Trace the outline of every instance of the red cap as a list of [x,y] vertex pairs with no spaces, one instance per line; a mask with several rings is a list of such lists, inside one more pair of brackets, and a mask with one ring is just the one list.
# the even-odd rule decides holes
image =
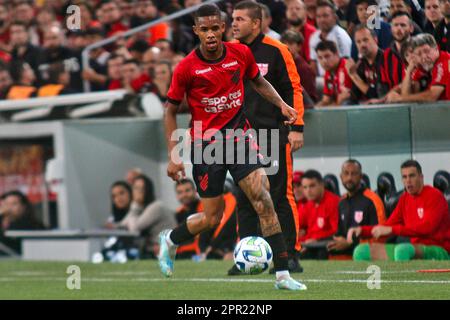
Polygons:
[[293,174],[293,180],[292,178],[293,183],[298,183],[298,185],[301,181],[301,179],[304,173],[303,171],[294,171]]

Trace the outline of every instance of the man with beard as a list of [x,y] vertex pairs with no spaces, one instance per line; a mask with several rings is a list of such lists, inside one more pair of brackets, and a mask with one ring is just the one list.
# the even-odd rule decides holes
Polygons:
[[450,52],[450,0],[440,0],[440,9],[444,17],[444,18],[436,27],[434,34],[436,41],[439,45],[440,49],[444,51]]
[[420,6],[423,4],[419,4],[419,8],[412,2],[415,1],[405,0],[390,0],[389,15],[392,18],[396,12],[404,12],[409,14],[412,20],[412,24],[414,29],[412,36],[423,32],[422,28],[424,24],[425,19],[423,10]]
[[394,39],[390,47],[385,50],[384,55],[384,62],[383,72],[390,89],[397,87],[403,79],[405,72],[405,63],[401,56],[401,48],[404,43],[410,40],[412,34],[414,29],[411,17],[408,13],[400,11],[394,14],[391,19],[391,25],[392,35]]
[[[411,85],[405,84],[406,92],[402,92],[402,96],[398,95],[391,101],[396,102],[421,102],[443,100],[450,100],[450,54],[445,51],[440,51],[436,42],[432,35],[428,34],[421,34],[413,37],[411,45],[416,59],[412,59],[411,63],[416,64],[419,70],[431,74],[431,80],[426,90],[418,93],[413,93],[407,88],[411,88]],[[411,81],[411,75],[408,74],[406,78],[405,76],[406,81]]]
[[305,4],[300,0],[291,0],[287,2],[286,16],[288,23],[288,28],[292,30],[296,31],[302,34],[304,39],[303,44],[301,48],[300,54],[309,64],[310,58],[310,52],[309,48],[310,38],[313,33],[316,32],[316,28],[312,25],[306,21],[306,13]]
[[106,37],[110,37],[118,33],[123,32],[128,30],[128,27],[122,23],[122,14],[118,6],[115,1],[109,0],[103,0],[100,4],[98,8],[99,12],[98,13],[99,22],[101,23],[104,28],[106,33]]
[[366,25],[358,25],[355,30],[354,37],[359,53],[361,57],[356,64],[352,59],[347,60],[346,66],[348,74],[350,77],[353,83],[351,91],[351,98],[352,102],[357,103],[361,101],[365,101],[376,102],[385,96],[388,90],[388,87],[386,83],[380,67],[384,64],[383,52],[378,46],[375,32],[367,27]]
[[348,193],[344,195],[339,203],[339,210],[338,230],[332,241],[329,242],[327,248],[331,255],[343,255],[350,259],[354,248],[358,242],[348,240],[347,235],[350,228],[361,226],[373,226],[385,222],[385,209],[382,201],[377,194],[362,185],[362,167],[358,160],[353,159],[349,159],[342,164],[340,179]]
[[81,57],[80,53],[75,53],[67,47],[63,45],[65,36],[63,30],[57,26],[53,26],[44,33],[44,42],[43,46],[44,48],[43,57],[44,57],[38,68],[42,79],[45,81],[49,79],[48,70],[51,64],[60,62],[64,64],[66,69],[70,72],[70,87],[74,89],[77,93],[82,91],[81,68]]

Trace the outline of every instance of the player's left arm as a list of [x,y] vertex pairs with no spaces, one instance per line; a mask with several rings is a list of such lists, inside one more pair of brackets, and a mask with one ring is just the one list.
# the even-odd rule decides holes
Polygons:
[[282,113],[288,120],[284,122],[286,125],[290,125],[294,124],[297,119],[297,111],[285,102],[274,88],[262,75],[258,74],[255,78],[251,80],[251,84],[254,90],[258,92],[260,95],[272,104],[280,108]]

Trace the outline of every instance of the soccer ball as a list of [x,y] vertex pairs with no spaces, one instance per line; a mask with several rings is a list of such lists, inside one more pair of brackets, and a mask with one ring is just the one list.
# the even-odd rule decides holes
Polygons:
[[263,272],[268,269],[272,260],[273,255],[272,250],[270,246],[263,238],[254,236],[250,236],[242,239],[237,245],[234,251],[234,260],[237,267],[241,272],[254,275],[259,274]]

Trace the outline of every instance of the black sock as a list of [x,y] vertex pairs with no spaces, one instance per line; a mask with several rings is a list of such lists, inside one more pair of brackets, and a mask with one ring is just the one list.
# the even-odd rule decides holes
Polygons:
[[269,244],[272,249],[273,253],[273,259],[275,271],[283,271],[288,270],[288,255],[285,241],[282,232],[275,234],[264,238]]
[[176,245],[178,245],[186,241],[193,239],[195,236],[190,233],[187,227],[187,223],[183,223],[171,231],[170,236],[170,240]]

